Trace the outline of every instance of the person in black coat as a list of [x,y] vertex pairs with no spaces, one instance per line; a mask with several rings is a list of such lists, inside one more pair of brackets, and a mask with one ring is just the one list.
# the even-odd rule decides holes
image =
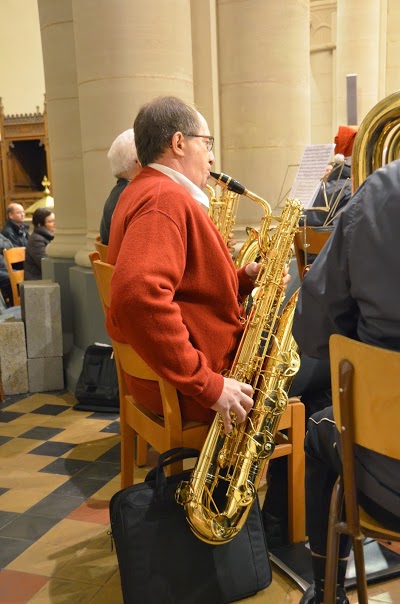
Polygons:
[[26,248],[26,256],[24,264],[24,280],[38,280],[42,279],[41,259],[47,256],[46,251],[47,244],[54,239],[55,221],[54,213],[50,210],[46,208],[39,208],[33,213],[32,222],[34,226],[34,230],[28,241]]
[[11,241],[7,238],[4,235],[0,234],[0,288],[4,301],[8,305],[12,305],[12,290],[9,277],[8,270],[6,266],[5,259],[3,253],[4,249],[10,249],[13,247]]
[[313,207],[306,211],[307,226],[313,226],[317,227],[328,226],[332,227],[334,221],[350,199],[352,195],[351,172],[351,166],[348,160],[347,163],[343,155],[338,154],[331,165],[332,167],[326,178],[322,180],[320,189],[313,204]]
[[17,203],[11,203],[6,209],[6,223],[1,233],[5,237],[11,241],[13,247],[26,247],[29,238],[28,227],[25,223],[24,225],[25,213],[23,206]]
[[113,175],[117,180],[105,203],[100,228],[100,239],[103,244],[108,245],[110,232],[111,221],[114,210],[120,196],[124,189],[140,170],[141,166],[137,158],[133,129],[132,128],[121,133],[114,141],[111,146],[107,155]]
[[[397,280],[400,240],[398,236],[400,221],[399,191],[400,187],[400,160],[396,160],[372,173],[356,192],[340,216],[332,234],[303,280],[293,322],[293,335],[302,351],[314,359],[329,359],[329,337],[336,333],[371,345],[400,351],[400,311]],[[306,462],[306,506],[307,530],[312,558],[314,582],[301,599],[301,604],[322,604],[323,598],[329,509],[332,489],[341,470],[340,437],[334,421],[332,406],[310,416],[305,442]],[[358,446],[356,452],[358,497],[362,506],[369,515],[395,531],[400,531],[400,461]],[[351,548],[350,536],[341,535],[337,584],[337,604],[348,604],[344,584],[348,556]],[[399,393],[394,393],[394,397],[400,398]]]

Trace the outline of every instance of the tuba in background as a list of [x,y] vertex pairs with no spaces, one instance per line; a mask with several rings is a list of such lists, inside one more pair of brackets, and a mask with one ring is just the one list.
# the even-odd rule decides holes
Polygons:
[[282,274],[288,259],[302,209],[300,202],[288,198],[274,233],[270,235],[272,212],[268,203],[245,189],[242,185],[226,177],[226,187],[232,186],[232,181],[251,198],[262,204],[264,213],[258,237],[258,250],[261,266],[253,293],[253,303],[244,324],[244,330],[235,358],[227,376],[252,385],[254,405],[243,423],[237,424],[233,421],[233,430],[226,436],[221,416],[217,414],[211,426],[198,461],[189,481],[182,482],[177,489],[176,500],[184,506],[187,519],[194,534],[203,541],[214,545],[228,542],[242,529],[253,503],[266,462],[274,450],[274,439],[281,415],[286,408],[290,384],[300,365],[299,357],[292,333],[292,323],[297,297],[296,293],[279,315],[284,295]]
[[378,102],[368,113],[363,120],[355,137],[352,156],[352,170],[353,190],[354,192],[372,172],[384,165],[400,157],[400,91],[397,91]]

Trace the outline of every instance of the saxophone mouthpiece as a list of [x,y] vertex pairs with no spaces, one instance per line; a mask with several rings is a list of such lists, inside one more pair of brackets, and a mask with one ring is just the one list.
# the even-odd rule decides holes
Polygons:
[[210,172],[210,176],[217,181],[217,184],[235,193],[242,195],[246,192],[246,188],[236,180],[227,175],[222,173],[218,174],[219,173]]

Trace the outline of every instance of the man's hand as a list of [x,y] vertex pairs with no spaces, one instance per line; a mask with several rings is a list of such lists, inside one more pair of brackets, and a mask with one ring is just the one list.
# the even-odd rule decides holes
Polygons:
[[259,271],[261,267],[261,264],[256,262],[252,262],[248,264],[247,264],[245,268],[245,272],[254,283],[258,275]]
[[227,243],[228,251],[229,249],[230,254],[233,254],[235,251],[235,247],[237,243],[237,242],[234,238],[233,233],[230,233]]
[[224,378],[224,385],[222,393],[219,399],[211,408],[212,409],[220,414],[224,424],[224,430],[227,435],[232,429],[232,425],[230,413],[232,412],[236,415],[238,423],[242,423],[253,405],[252,394],[253,396],[253,388],[248,384],[243,383],[231,378]]
[[282,284],[283,285],[285,290],[286,290],[287,286],[291,279],[291,275],[289,274],[289,270],[287,266],[286,265],[283,271]]
[[[250,278],[255,282],[259,271],[261,267],[261,264],[256,262],[252,262],[245,266],[245,271]],[[288,267],[286,265],[283,270],[282,277],[282,284],[285,290],[288,284],[291,279],[291,277],[288,271]]]

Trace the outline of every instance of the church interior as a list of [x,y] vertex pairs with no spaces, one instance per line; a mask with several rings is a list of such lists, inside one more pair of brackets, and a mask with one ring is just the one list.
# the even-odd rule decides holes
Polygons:
[[[206,119],[214,140],[214,172],[229,174],[270,204],[274,215],[278,215],[297,178],[305,149],[319,149],[321,166],[332,155],[340,126],[360,128],[365,118],[382,105],[391,113],[382,130],[393,123],[394,159],[400,158],[398,128],[400,121],[400,3],[396,0],[293,0],[283,2],[255,0],[127,0],[103,1],[83,0],[10,0],[0,3],[0,230],[5,226],[9,204],[22,204],[30,231],[34,209],[47,206],[55,214],[56,230],[42,263],[43,288],[23,284],[20,304],[0,309],[0,603],[5,604],[129,604],[122,594],[118,561],[110,526],[109,500],[121,489],[121,433],[119,410],[78,409],[75,395],[87,348],[95,343],[111,346],[90,255],[97,247],[104,203],[115,181],[106,158],[115,136],[132,126],[140,106],[158,96],[173,95],[196,107]],[[305,544],[304,491],[300,477],[305,475],[303,447],[298,477],[292,467],[291,505],[296,511],[297,488],[300,492],[300,530],[291,530],[292,548],[284,563],[279,561],[279,549],[270,548],[273,579],[268,587],[238,601],[248,604],[298,604],[309,582],[310,554]],[[381,574],[368,583],[368,601],[378,604],[400,604],[400,543],[383,541],[378,554]],[[263,211],[249,196],[243,195],[239,203],[233,233],[238,253],[251,230],[259,228]],[[290,264],[289,295],[301,284],[304,255],[315,252],[300,234]],[[138,439],[134,470],[135,483],[141,483],[159,458],[154,446],[148,448],[140,464]],[[285,432],[278,434],[278,454],[292,459],[293,445]],[[32,353],[33,342],[48,336],[51,341],[50,354]],[[351,581],[347,594],[350,604],[359,602],[355,581]],[[352,169],[365,177],[369,168],[353,157]],[[260,482],[259,497],[262,504],[268,487],[265,471]],[[170,604],[201,604],[191,598]]]

